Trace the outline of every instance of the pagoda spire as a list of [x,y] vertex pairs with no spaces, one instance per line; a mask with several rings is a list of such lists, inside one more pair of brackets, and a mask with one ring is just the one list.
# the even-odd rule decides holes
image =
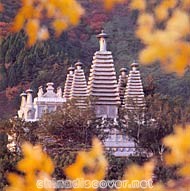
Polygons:
[[24,111],[25,113],[25,111],[27,96],[28,95],[24,92],[20,94],[21,99],[21,103],[20,108],[18,111],[18,117],[22,119],[24,119],[25,115]]
[[127,85],[125,93],[125,105],[126,109],[131,110],[140,109],[138,108],[143,108],[145,107],[144,94],[143,89],[142,82],[139,69],[139,64],[137,63],[132,63],[131,65],[131,69],[129,73]]
[[106,38],[108,38],[108,36],[104,31],[103,29],[100,34],[97,35],[97,38],[99,38],[100,51],[107,51],[107,47]]
[[99,38],[100,44],[100,50],[95,52],[92,63],[88,84],[88,90],[89,96],[94,97],[96,101],[92,101],[95,107],[95,111],[98,118],[99,117],[116,118],[118,113],[118,106],[120,103],[120,101],[118,87],[116,76],[115,67],[114,68],[112,53],[109,51],[107,51],[106,43],[106,39],[108,36],[103,30],[97,37]]
[[27,94],[24,92],[20,94],[21,100],[21,104],[20,109],[22,109],[26,106],[26,102]]
[[27,89],[29,90],[26,90],[27,97],[26,102],[25,115],[25,119],[28,120],[32,120],[34,119],[35,111],[33,104],[33,99],[32,95],[33,91],[32,89]]
[[74,74],[74,70],[76,69],[72,66],[68,68],[68,73],[66,79],[64,90],[63,97],[67,99],[66,100],[70,99],[71,95],[71,90]]
[[38,94],[37,92],[38,97],[42,97],[44,93],[43,90],[43,86],[40,86],[38,89]]
[[88,96],[87,91],[87,85],[83,69],[82,70],[82,65],[83,65],[79,60],[75,65],[75,69],[72,83],[71,92],[71,99],[74,99],[76,102],[76,106],[81,109],[85,108],[87,106],[86,101],[86,100]]
[[127,81],[128,76],[127,75],[127,69],[125,68],[121,68],[120,70],[120,74],[118,82],[119,93],[121,102],[121,105],[124,105],[124,100],[125,92]]

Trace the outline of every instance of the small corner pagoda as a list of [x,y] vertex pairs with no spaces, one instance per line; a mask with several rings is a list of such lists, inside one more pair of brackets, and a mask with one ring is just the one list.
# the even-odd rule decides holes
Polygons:
[[127,85],[125,93],[125,106],[127,110],[135,110],[142,109],[146,106],[145,105],[144,95],[142,82],[140,72],[138,68],[139,68],[139,64],[137,63],[132,63],[131,65],[131,69],[129,73],[128,78]]
[[72,85],[74,74],[74,72],[75,68],[73,67],[69,67],[68,69],[68,73],[66,79],[64,90],[63,97],[67,100],[69,100],[71,97],[71,91]]
[[88,96],[87,91],[87,85],[83,69],[82,70],[82,65],[83,65],[79,60],[75,65],[75,69],[73,79],[71,91],[71,99],[74,99],[76,101],[75,105],[79,107],[78,108],[82,109],[86,108],[87,104],[86,101]]

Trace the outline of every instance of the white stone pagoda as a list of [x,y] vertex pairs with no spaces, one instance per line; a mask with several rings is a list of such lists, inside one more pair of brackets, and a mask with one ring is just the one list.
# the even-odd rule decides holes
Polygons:
[[99,40],[100,47],[99,51],[96,51],[93,57],[93,58],[88,84],[88,92],[90,97],[94,98],[93,105],[95,106],[96,116],[99,117],[113,118],[117,118],[118,114],[118,107],[120,104],[119,92],[118,87],[116,76],[115,67],[114,69],[113,59],[111,51],[107,51],[107,45],[106,40],[108,36],[103,30],[97,37]]
[[85,108],[87,104],[86,101],[88,97],[87,88],[87,84],[82,66],[83,65],[79,60],[75,65],[75,69],[73,78],[71,90],[71,94],[70,98],[75,100],[76,102],[76,106],[81,109]]
[[71,97],[71,91],[72,85],[74,74],[74,72],[75,68],[73,67],[69,67],[68,70],[68,74],[67,75],[65,84],[64,89],[63,97],[67,100],[69,100]]
[[139,68],[138,70],[139,64],[137,63],[132,63],[131,65],[131,69],[128,76],[127,85],[125,93],[125,105],[126,109],[131,111],[133,110],[137,110],[142,109],[145,107],[145,103],[144,96],[143,87],[140,73]]

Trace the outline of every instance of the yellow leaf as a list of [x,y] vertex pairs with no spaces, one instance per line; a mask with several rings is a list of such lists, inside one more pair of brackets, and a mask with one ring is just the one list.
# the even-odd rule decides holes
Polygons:
[[[24,143],[22,146],[23,158],[22,160],[18,162],[17,167],[18,170],[22,172],[22,176],[21,174],[11,173],[8,174],[8,180],[10,184],[9,185],[6,189],[6,191],[27,191],[31,190],[33,191],[37,191],[41,190],[41,189],[37,187],[37,182],[38,180],[43,181],[43,182],[42,186],[46,186],[44,181],[52,182],[50,174],[51,176],[52,172],[53,174],[54,168],[53,164],[49,156],[43,152],[41,146],[37,145],[38,146],[34,146],[28,143]],[[50,186],[51,187],[46,187],[42,190],[50,191],[54,191],[54,188]]]
[[190,10],[190,1],[188,0],[183,0],[182,2],[183,8],[188,10],[189,8]]
[[25,20],[25,17],[24,19],[23,15],[18,14],[15,18],[12,29],[13,29],[13,31],[17,32],[21,30],[24,24]]
[[146,1],[144,0],[132,0],[130,4],[130,7],[131,9],[144,10],[146,9]]
[[162,1],[162,5],[166,7],[167,8],[174,8],[176,6],[177,2],[176,0],[165,0],[167,1]]
[[125,2],[127,0],[104,0],[104,5],[107,10],[111,10],[109,9],[114,8],[112,7],[116,4]]
[[56,36],[59,36],[68,26],[68,24],[63,20],[62,20],[57,19],[53,21],[52,25],[56,33]]
[[[127,183],[124,187],[122,184],[118,190],[119,191],[123,191],[140,190],[145,190],[145,188],[141,188],[141,185],[135,185],[138,187],[131,187],[129,186],[133,186],[133,182],[136,181],[136,182],[147,181],[147,182],[152,180],[153,173],[154,169],[154,161],[150,161],[141,166],[134,164],[129,166],[127,170],[125,172],[123,178],[123,180],[127,180]],[[151,186],[151,182],[149,185],[147,184],[147,190],[149,190],[149,188],[148,186]],[[154,186],[153,189],[155,188]],[[156,188],[155,190],[157,190]]]
[[56,11],[56,8],[53,4],[49,3],[48,3],[46,8],[47,10],[47,17],[49,18],[53,17]]
[[[182,170],[179,170],[179,174],[187,176],[186,175],[190,176],[189,171],[190,167],[190,141],[189,143],[190,137],[190,125],[186,125],[185,127],[180,126],[176,126],[174,130],[174,134],[167,136],[163,141],[165,145],[171,149],[171,152],[166,155],[165,158],[167,164],[172,165],[182,165]],[[186,167],[186,171],[185,169]]]
[[85,152],[83,151],[78,153],[75,163],[71,165],[65,169],[65,172],[68,177],[73,180],[79,178],[81,178],[85,180],[102,180],[105,176],[107,166],[107,162],[104,156],[103,151],[102,145],[98,139],[94,139],[92,148],[89,152]]
[[156,17],[159,21],[161,21],[167,18],[169,14],[168,9],[162,5],[158,5],[155,9],[155,13]]
[[149,47],[144,48],[140,53],[139,58],[140,62],[146,64],[152,63],[156,61],[157,60],[157,56],[159,52],[158,51],[156,47],[149,46]]
[[138,22],[138,24],[141,28],[143,26],[149,29],[150,31],[154,26],[154,18],[151,14],[145,13],[144,13],[140,14],[140,15],[137,22]]
[[31,5],[30,6],[26,6],[22,7],[19,14],[20,14],[26,19],[32,18],[34,13],[36,9],[36,8]]
[[167,30],[174,31],[180,34],[180,36],[181,36],[185,35],[190,34],[190,19],[189,15],[185,12],[180,10],[175,10],[175,11],[172,17],[168,20],[167,25]]
[[171,59],[171,63],[168,65],[167,70],[170,71],[175,72],[179,75],[182,76],[184,73],[188,65],[190,58],[190,53],[189,55],[190,51],[189,52],[190,48],[189,44],[182,43],[179,43],[175,45],[177,46],[175,47],[179,47],[176,50],[175,56],[174,54]]
[[35,44],[37,40],[37,36],[39,28],[39,21],[36,19],[31,19],[33,20],[29,20],[26,24],[26,29],[25,29],[28,36],[28,46],[31,46]]

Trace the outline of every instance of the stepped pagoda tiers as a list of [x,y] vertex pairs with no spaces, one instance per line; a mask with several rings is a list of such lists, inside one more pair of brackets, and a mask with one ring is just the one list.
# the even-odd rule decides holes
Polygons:
[[130,110],[139,109],[143,109],[145,106],[144,95],[142,83],[140,73],[138,69],[139,65],[140,64],[134,63],[132,63],[131,66],[131,71],[129,72],[127,85],[125,93],[125,105],[126,109]]
[[71,95],[71,90],[74,73],[74,69],[76,68],[72,67],[69,67],[68,69],[68,73],[66,79],[64,90],[63,97],[67,99],[66,100],[70,99]]
[[83,69],[82,68],[82,64],[79,60],[75,65],[76,68],[75,68],[73,80],[72,84],[71,93],[71,99],[75,99],[76,100],[76,104],[80,109],[81,107],[81,109],[86,107],[86,102],[85,102],[88,96],[87,91],[87,85]]
[[98,35],[97,34],[97,38],[99,38],[100,50],[95,52],[93,59],[91,68],[90,73],[88,85],[88,90],[89,96],[95,98],[94,102],[92,103],[94,104],[97,117],[99,117],[116,118],[118,113],[118,107],[120,104],[119,92],[118,87],[116,76],[116,74],[113,62],[112,52],[107,50],[106,38],[109,36],[103,31]]
[[127,82],[127,77],[128,79],[127,73],[126,75],[127,71],[126,68],[121,68],[120,70],[120,74],[118,82],[119,92],[121,103],[121,105],[124,105],[124,99],[126,86]]

